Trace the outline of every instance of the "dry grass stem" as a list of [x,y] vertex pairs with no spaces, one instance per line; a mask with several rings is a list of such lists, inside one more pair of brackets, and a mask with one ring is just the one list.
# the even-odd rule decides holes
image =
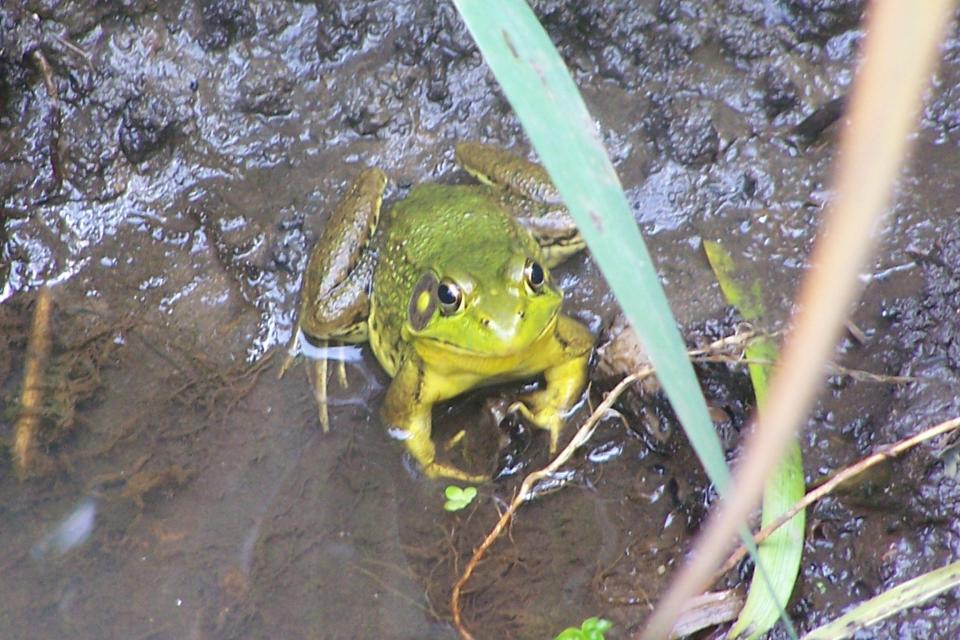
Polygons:
[[30,56],[39,69],[50,101],[50,112],[51,116],[50,129],[50,155],[51,167],[56,184],[56,191],[60,190],[64,177],[65,155],[62,142],[61,129],[62,114],[59,92],[54,79],[52,68],[44,54],[40,49],[35,49]]
[[15,425],[14,433],[13,456],[18,477],[23,480],[33,474],[42,463],[44,455],[37,449],[37,433],[41,423],[43,394],[43,376],[51,349],[52,343],[50,329],[53,304],[49,287],[44,286],[39,289],[26,354],[25,367],[20,404],[20,413]]
[[[622,393],[636,382],[653,374],[653,367],[647,367],[626,376],[612,389],[598,406],[592,409],[591,415],[579,429],[570,442],[549,465],[527,476],[513,500],[501,514],[495,525],[476,549],[453,588],[450,602],[454,625],[463,640],[472,640],[473,637],[463,624],[461,603],[464,588],[481,560],[493,544],[508,526],[519,507],[533,496],[536,484],[556,471],[567,462],[576,450],[588,441],[600,420],[611,414],[619,415],[612,407]],[[705,347],[689,350],[688,356],[697,361],[709,361],[713,360],[737,363],[749,363],[743,356],[743,351],[749,342],[764,334],[751,330],[747,330],[716,340]],[[866,375],[881,379],[873,373],[860,372]]]

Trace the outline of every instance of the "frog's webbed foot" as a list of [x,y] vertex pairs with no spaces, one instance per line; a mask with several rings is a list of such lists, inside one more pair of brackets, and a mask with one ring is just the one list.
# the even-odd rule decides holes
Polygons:
[[423,467],[423,471],[426,476],[432,479],[443,478],[447,478],[469,483],[480,484],[489,481],[490,477],[484,474],[473,474],[462,470],[452,465],[435,461]]
[[300,326],[298,322],[294,328],[292,337],[286,348],[286,354],[277,376],[278,379],[282,379],[286,372],[294,363],[297,357],[300,353]]
[[537,405],[543,404],[544,395],[548,392],[542,391],[527,396],[523,399],[514,403],[509,407],[508,412],[517,414],[524,420],[534,426],[548,431],[550,436],[550,455],[555,454],[558,448],[559,438],[565,424],[563,413],[555,407],[548,406],[537,409]]
[[407,450],[426,476],[432,479],[439,478],[448,478],[473,483],[482,483],[489,480],[489,475],[471,473],[463,470],[451,464],[436,460],[436,447],[430,436],[430,416],[428,411],[425,418],[423,415],[410,416],[404,427],[398,427],[394,434],[403,440]]
[[[328,385],[328,359],[325,354],[318,358],[311,358],[305,368],[308,381],[313,391],[320,423],[325,433],[329,431]],[[302,336],[299,324],[294,328],[294,334],[287,347],[286,356],[278,374],[278,379],[283,377],[288,369],[294,364],[297,358],[301,353],[301,344]],[[348,389],[345,360],[338,359],[338,378],[342,389]],[[329,347],[329,341],[323,340],[318,345],[322,353]]]
[[326,357],[322,357],[308,362],[306,367],[307,377],[313,390],[314,396],[318,411],[318,415],[321,426],[324,433],[329,432],[329,418],[327,384],[327,378],[328,362]]
[[436,456],[436,447],[431,438],[429,407],[426,414],[410,415],[405,422],[404,426],[395,428],[394,434],[404,442],[405,447],[411,456],[417,463],[424,474],[430,479],[446,478],[473,483],[483,483],[490,479],[489,475],[472,473],[463,470],[449,463],[437,461]]
[[[306,366],[307,377],[314,393],[314,397],[318,410],[319,421],[325,433],[329,431],[328,380],[329,359],[325,354],[320,357],[312,359]],[[349,385],[347,379],[345,359],[337,359],[337,372],[340,385],[342,389],[347,389]],[[320,342],[319,347],[324,353],[331,343],[325,340]]]

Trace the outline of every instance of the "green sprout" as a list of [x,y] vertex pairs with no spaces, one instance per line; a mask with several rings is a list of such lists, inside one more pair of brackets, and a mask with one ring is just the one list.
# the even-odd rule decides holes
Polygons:
[[463,488],[453,485],[446,486],[445,493],[446,501],[443,508],[448,511],[457,511],[461,510],[470,504],[477,495],[477,489],[471,486]]
[[570,627],[561,631],[554,640],[604,640],[604,633],[612,627],[612,623],[605,619],[595,617],[591,617],[584,620],[580,628]]

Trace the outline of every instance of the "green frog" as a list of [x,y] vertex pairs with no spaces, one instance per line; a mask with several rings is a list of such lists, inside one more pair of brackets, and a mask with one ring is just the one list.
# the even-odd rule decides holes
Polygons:
[[[469,185],[421,184],[380,218],[387,177],[377,168],[366,168],[351,185],[313,248],[303,280],[296,336],[302,332],[312,343],[369,343],[378,361],[391,377],[381,415],[428,477],[447,477],[475,483],[488,479],[438,460],[431,436],[432,406],[476,387],[544,375],[545,385],[509,407],[528,422],[549,432],[551,453],[556,451],[566,413],[578,402],[586,384],[588,364],[594,341],[586,326],[560,313],[563,296],[552,280],[549,270],[585,246],[543,167],[492,146],[466,142],[455,149],[457,162],[481,183]],[[318,359],[308,369],[326,430],[326,359]]]

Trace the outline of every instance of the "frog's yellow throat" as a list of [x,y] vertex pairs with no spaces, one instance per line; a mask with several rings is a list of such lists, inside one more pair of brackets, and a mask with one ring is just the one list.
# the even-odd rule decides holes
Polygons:
[[418,356],[424,361],[425,365],[439,373],[453,375],[466,372],[492,378],[489,382],[527,377],[538,373],[543,367],[538,364],[543,344],[553,339],[560,314],[559,304],[552,316],[532,340],[515,348],[496,353],[488,351],[477,351],[439,339],[423,336],[411,336],[411,342]]

